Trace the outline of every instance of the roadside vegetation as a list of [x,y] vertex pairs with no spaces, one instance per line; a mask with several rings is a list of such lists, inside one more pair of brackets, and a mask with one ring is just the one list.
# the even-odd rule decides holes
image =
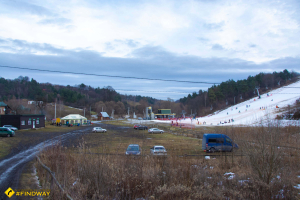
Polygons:
[[[64,147],[59,144],[40,153],[40,157],[43,163],[53,171],[58,181],[73,199],[136,199],[140,198],[149,199],[287,199],[299,199],[299,189],[295,188],[300,182],[300,172],[299,168],[300,162],[299,144],[300,138],[300,127],[279,127],[270,122],[268,127],[216,127],[209,130],[198,129],[192,130],[185,130],[180,134],[174,134],[177,130],[170,130],[166,125],[164,134],[149,134],[145,131],[129,128],[109,129],[109,124],[103,127],[108,129],[108,133],[90,133],[83,136],[81,144],[70,148]],[[223,133],[229,136],[241,147],[232,153],[224,153],[205,154],[201,149],[201,134],[209,132]],[[48,172],[36,161],[37,174],[42,188],[51,190],[51,199],[60,199],[65,195],[52,182]],[[149,155],[151,145],[164,145],[168,152],[168,156],[157,157]],[[128,145],[134,143],[139,144],[142,148],[142,156],[125,156],[125,150]]]

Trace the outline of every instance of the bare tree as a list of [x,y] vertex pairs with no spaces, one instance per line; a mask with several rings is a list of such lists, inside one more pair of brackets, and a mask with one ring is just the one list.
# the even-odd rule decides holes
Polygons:
[[255,176],[259,179],[267,184],[269,184],[273,178],[277,175],[282,162],[282,150],[278,148],[280,140],[280,135],[281,133],[278,124],[277,125],[273,123],[269,122],[268,127],[261,125],[260,129],[253,129],[251,135],[255,140],[244,142],[245,151],[248,158],[249,158],[249,162]]

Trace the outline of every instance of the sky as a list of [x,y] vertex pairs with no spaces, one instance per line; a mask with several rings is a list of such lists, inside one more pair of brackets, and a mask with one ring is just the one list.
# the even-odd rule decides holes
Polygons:
[[[231,79],[236,80],[245,79],[250,75],[255,75],[261,72],[270,73],[286,69],[290,71],[300,72],[300,0],[275,1],[271,0],[176,0],[172,1],[160,0],[143,1],[123,0],[88,0],[84,1],[74,0],[46,0],[42,1],[32,0],[0,0],[0,77],[8,79],[14,79],[20,76],[27,76],[39,82],[74,86],[82,83],[95,87],[111,86],[118,92],[122,94],[148,96],[165,100],[169,98],[176,100],[185,96],[190,93],[205,90],[215,84]],[[80,73],[104,75],[200,82],[206,83],[194,83],[174,82],[81,75]],[[3,66],[70,72],[77,73],[73,74],[34,71],[8,68]]]

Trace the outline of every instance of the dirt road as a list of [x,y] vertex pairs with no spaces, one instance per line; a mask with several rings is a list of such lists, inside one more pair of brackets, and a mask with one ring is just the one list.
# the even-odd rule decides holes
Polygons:
[[[49,133],[38,133],[38,131],[27,131],[26,134],[19,134],[15,137],[27,137],[27,141],[22,141],[11,150],[10,154],[6,156],[0,160],[0,199],[19,199],[15,195],[10,198],[8,198],[4,192],[10,187],[13,189],[19,189],[19,180],[23,170],[27,163],[33,160],[38,153],[40,151],[55,144],[60,143],[67,146],[76,143],[79,139],[81,135],[91,132],[92,127],[88,127],[82,126],[75,130],[59,132]],[[32,138],[28,140],[28,137],[32,137]],[[13,139],[12,137],[8,139]]]

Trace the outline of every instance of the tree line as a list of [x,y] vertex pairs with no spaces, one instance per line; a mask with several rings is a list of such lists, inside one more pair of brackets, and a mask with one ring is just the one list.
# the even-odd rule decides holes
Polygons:
[[145,113],[145,108],[151,106],[154,113],[157,113],[157,109],[171,109],[174,114],[178,117],[182,116],[182,113],[187,113],[192,115],[201,116],[209,114],[217,110],[222,109],[249,99],[258,95],[257,92],[264,93],[270,90],[296,81],[299,76],[297,72],[291,72],[285,70],[281,72],[265,73],[260,73],[255,76],[249,76],[247,79],[235,81],[231,79],[218,85],[214,85],[206,90],[200,90],[180,99],[181,100],[175,102],[169,97],[167,101],[159,100],[154,98],[137,95],[123,95],[118,93],[110,86],[94,88],[83,83],[79,85],[71,86],[54,85],[49,83],[38,83],[36,80],[21,76],[13,80],[2,78],[0,76],[0,101],[9,102],[9,105],[15,109],[15,113],[24,114],[29,112],[29,106],[23,103],[22,106],[17,105],[20,99],[25,99],[43,103],[38,103],[38,108],[34,108],[35,112],[39,111],[44,114],[47,103],[54,103],[84,109],[88,112],[91,110],[97,113],[104,111],[109,114],[113,113],[118,116],[123,116],[127,114],[129,109],[130,116],[134,113],[139,116],[143,117]]
[[244,101],[259,95],[257,93],[264,93],[274,89],[296,81],[300,75],[295,72],[289,72],[286,68],[283,72],[264,73],[260,73],[254,76],[250,76],[246,79],[235,81],[231,79],[227,81],[223,82],[219,85],[214,85],[206,91],[201,90],[200,89],[198,93],[194,92],[186,97],[180,99],[179,102],[184,104],[187,110],[191,110],[199,116],[205,115],[211,113],[215,111]]

